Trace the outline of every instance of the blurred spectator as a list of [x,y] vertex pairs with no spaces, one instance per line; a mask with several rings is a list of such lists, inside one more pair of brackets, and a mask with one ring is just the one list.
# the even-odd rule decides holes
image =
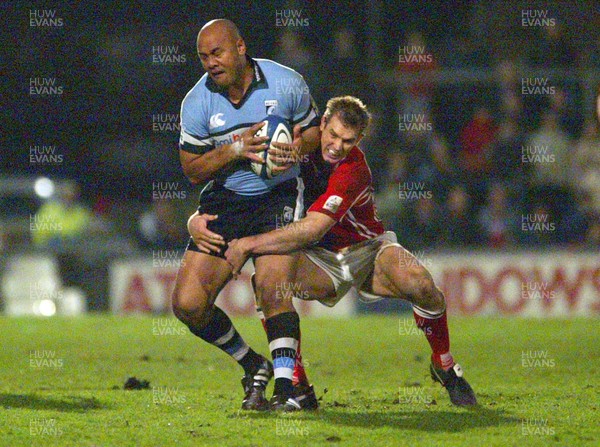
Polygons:
[[565,207],[562,213],[556,215],[558,220],[557,225],[557,234],[556,241],[562,243],[577,244],[578,246],[599,247],[600,240],[596,238],[600,222],[600,213],[593,208],[591,196],[585,191],[574,193],[569,205]]
[[531,193],[537,199],[541,199],[560,213],[560,205],[566,202],[571,174],[570,143],[566,135],[559,127],[557,117],[554,112],[549,111],[544,114],[540,128],[528,138],[523,154],[526,160],[532,164],[533,168],[532,189]]
[[561,242],[567,242],[564,225],[561,225],[559,218],[554,210],[548,203],[538,202],[531,205],[524,216],[521,219],[521,241],[529,246],[544,246]]
[[411,251],[419,250],[432,249],[438,247],[441,241],[442,225],[440,213],[436,203],[433,197],[429,198],[422,198],[410,201],[399,216],[394,225],[394,231],[399,235],[399,239],[404,247]]
[[500,88],[500,113],[505,120],[515,121],[519,122],[523,109],[522,96],[520,90],[520,80],[518,76],[518,72],[516,64],[510,60],[503,60],[496,66],[496,74]]
[[[278,39],[276,52],[273,58],[277,62],[292,68],[305,77],[306,81],[310,88],[311,93],[318,105],[319,109],[323,109],[327,100],[331,97],[328,90],[330,87],[329,83],[323,73],[320,58],[316,57],[311,53],[311,49],[305,42],[301,34],[288,28],[286,28]],[[295,86],[289,85],[282,85],[281,90],[288,91]]]
[[590,198],[590,205],[594,212],[600,213],[600,135],[598,131],[598,125],[596,121],[590,120],[586,124],[582,135],[575,145],[572,157],[572,165],[573,171],[570,178],[572,182],[572,188],[577,191],[585,192]]
[[478,219],[482,233],[483,243],[487,246],[493,248],[506,248],[512,245],[516,242],[517,226],[519,223],[519,216],[510,203],[507,189],[503,184],[495,183],[489,189],[487,203],[481,210],[479,214]]
[[573,138],[580,133],[582,127],[580,107],[576,99],[575,91],[578,87],[574,85],[555,86],[554,94],[548,96],[550,110],[554,111],[557,117],[559,125],[563,131],[569,138]]
[[403,210],[407,202],[399,199],[399,186],[401,181],[406,178],[406,172],[407,158],[405,154],[396,150],[393,150],[389,152],[384,160],[386,164],[386,170],[379,171],[384,173],[380,189],[376,191],[375,197],[378,214],[386,227],[392,227],[395,223],[398,215],[402,214]]
[[[422,183],[429,189],[437,193],[444,189],[445,180],[451,176],[453,171],[448,147],[445,141],[441,135],[431,130],[427,131],[410,130],[401,133],[404,137],[402,149],[406,156],[406,163],[405,178],[397,179],[400,181],[406,181],[412,183]],[[430,122],[426,115],[426,122]]]
[[32,228],[32,240],[37,247],[61,249],[66,243],[76,242],[84,237],[89,227],[92,216],[91,211],[86,207],[78,202],[80,194],[79,186],[75,185],[68,185],[58,192],[56,200],[49,200],[42,205],[36,214],[34,220],[35,225]]
[[375,192],[375,202],[377,206],[377,213],[383,222],[385,227],[390,228],[396,232],[396,227],[400,224],[398,216],[403,215],[408,202],[405,200],[400,200],[399,188],[401,183],[406,177],[407,158],[405,153],[393,149],[386,154],[384,161],[385,169],[378,171],[385,175],[373,177],[382,177],[380,181],[381,187]]
[[376,192],[386,188],[389,182],[394,182],[394,178],[401,178],[398,165],[391,166],[387,159],[399,153],[400,142],[398,137],[397,126],[395,120],[393,129],[390,133],[384,126],[386,116],[382,109],[374,105],[371,109],[372,119],[366,134],[360,143],[360,147],[364,152],[373,174],[373,185]]
[[461,69],[473,67],[482,68],[486,68],[491,66],[493,58],[489,50],[485,39],[479,39],[471,34],[471,30],[467,31],[460,31],[456,32],[452,35],[445,39],[446,50],[444,52],[447,56],[443,61],[443,65],[447,67],[457,68]]
[[434,90],[434,86],[430,79],[430,74],[437,70],[438,64],[430,48],[426,43],[424,37],[420,31],[414,31],[409,33],[405,44],[401,45],[399,50],[398,67],[400,73],[418,75],[415,80],[408,82],[401,82],[400,86],[404,87],[401,93],[401,102],[400,109],[402,114],[430,114],[431,110],[431,100]]
[[497,129],[490,112],[486,106],[479,106],[475,110],[471,119],[461,131],[459,138],[460,151],[458,155],[458,161],[462,177],[469,187],[469,192],[473,197],[477,206],[481,204],[484,198],[488,183],[488,175],[491,170],[491,164]]
[[[360,97],[364,97],[364,89],[366,78],[366,72],[362,70],[352,70],[348,68],[360,65],[356,44],[356,38],[355,33],[351,28],[343,27],[335,30],[333,36],[333,46],[331,56],[327,65],[329,85],[329,97],[349,94]],[[336,82],[331,82],[334,78]]]
[[577,61],[577,57],[569,39],[564,32],[564,27],[557,21],[554,26],[538,27],[541,33],[539,37],[535,39],[535,45],[528,45],[529,52],[528,59],[528,63],[533,66],[549,68],[557,68],[561,69],[573,67]]
[[484,174],[490,171],[491,151],[491,147],[496,135],[497,130],[489,110],[484,106],[480,106],[475,111],[472,118],[463,129],[460,135],[460,167],[467,175],[474,174]]
[[442,232],[444,245],[450,248],[462,248],[471,247],[481,242],[480,240],[479,229],[471,213],[471,200],[466,189],[463,185],[457,184],[452,187],[449,192],[444,211]]
[[497,137],[494,143],[494,148],[491,155],[491,173],[494,180],[504,182],[509,182],[516,187],[524,184],[525,178],[525,164],[522,159],[522,148],[524,144],[524,137],[520,132],[518,123],[513,118],[507,118],[499,125]]
[[138,226],[140,241],[142,248],[149,249],[184,249],[189,237],[187,233],[185,225],[179,220],[177,212],[171,201],[165,200],[155,200],[150,209],[141,216],[138,222]]
[[44,203],[35,215],[33,224],[31,227],[33,244],[38,248],[49,251],[56,256],[62,283],[66,287],[77,287],[89,296],[91,288],[86,273],[90,267],[86,259],[86,253],[81,248],[81,243],[87,238],[92,226],[92,212],[85,206],[79,202],[80,194],[80,187],[75,184],[68,184],[57,192],[57,198]]

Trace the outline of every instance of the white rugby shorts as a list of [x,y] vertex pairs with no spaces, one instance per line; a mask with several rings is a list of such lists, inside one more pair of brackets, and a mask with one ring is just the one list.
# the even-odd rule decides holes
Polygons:
[[379,301],[384,298],[361,290],[365,281],[373,271],[375,262],[384,249],[393,246],[401,247],[394,232],[388,231],[374,238],[349,246],[337,253],[319,247],[303,249],[302,251],[312,262],[323,270],[333,280],[336,296],[318,300],[325,305],[331,308],[354,288],[362,301],[367,302]]

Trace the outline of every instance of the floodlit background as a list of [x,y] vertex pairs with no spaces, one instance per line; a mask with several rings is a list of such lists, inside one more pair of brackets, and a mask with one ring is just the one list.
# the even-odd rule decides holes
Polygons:
[[[213,18],[228,17],[238,24],[252,57],[269,58],[293,68],[304,76],[320,109],[334,95],[349,94],[360,97],[374,113],[374,123],[362,146],[371,164],[380,217],[432,272],[447,297],[452,312],[537,315],[597,315],[600,310],[600,138],[594,109],[600,83],[600,16],[596,2],[509,2],[499,1],[389,2],[375,1],[268,2],[248,8],[235,2],[108,2],[51,7],[14,1],[1,9],[11,24],[2,30],[4,67],[0,171],[0,293],[3,311],[8,314],[78,314],[86,311],[139,312],[169,312],[169,294],[187,239],[185,220],[195,210],[200,187],[191,185],[182,174],[178,158],[179,107],[184,96],[203,74],[194,48],[199,27]],[[220,303],[232,314],[253,314],[247,276],[226,288]],[[350,298],[332,311],[340,315],[399,309],[387,301],[368,307]],[[324,307],[297,303],[304,315],[320,315]]]

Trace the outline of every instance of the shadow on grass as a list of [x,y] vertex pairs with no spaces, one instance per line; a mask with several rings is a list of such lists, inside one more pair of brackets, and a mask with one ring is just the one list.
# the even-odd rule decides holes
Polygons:
[[99,402],[96,398],[86,398],[74,396],[70,396],[63,398],[58,398],[44,397],[33,394],[0,394],[0,406],[6,409],[15,408],[25,408],[37,410],[54,410],[68,412],[85,412],[89,410],[100,409],[108,408]]
[[[393,409],[386,411],[371,411],[359,413],[348,410],[341,410],[336,408],[326,407],[315,412],[293,413],[283,416],[287,418],[295,418],[308,421],[317,421],[324,422],[334,425],[339,425],[370,428],[377,427],[389,427],[401,429],[418,430],[430,432],[462,432],[473,428],[494,427],[520,424],[522,420],[508,414],[503,410],[493,410],[478,406],[471,409],[444,410],[440,411],[430,410],[408,410],[404,411]],[[283,417],[277,414],[270,413],[251,413],[249,417],[257,419]]]

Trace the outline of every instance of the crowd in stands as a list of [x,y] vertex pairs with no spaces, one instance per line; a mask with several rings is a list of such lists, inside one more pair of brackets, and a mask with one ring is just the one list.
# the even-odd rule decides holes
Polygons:
[[[597,118],[586,108],[577,109],[575,98],[580,94],[581,86],[570,82],[556,82],[541,93],[528,96],[521,91],[523,81],[516,63],[508,60],[499,61],[496,67],[495,95],[478,97],[474,105],[464,101],[460,106],[467,118],[453,139],[444,121],[455,118],[431,104],[437,90],[423,81],[437,65],[435,55],[425,50],[430,56],[422,67],[423,77],[418,76],[418,86],[404,86],[398,108],[401,122],[398,141],[382,150],[375,148],[376,156],[386,158],[387,171],[384,182],[378,182],[377,199],[382,218],[398,235],[403,244],[411,250],[488,248],[495,249],[533,248],[543,249],[549,245],[571,247],[600,247],[600,137]],[[561,36],[549,30],[547,38],[527,62],[533,67],[567,68],[575,60],[569,47],[555,42]],[[411,117],[432,126],[401,126]],[[411,34],[408,39],[427,49],[422,37]],[[399,70],[419,73],[419,68],[413,65]],[[551,80],[548,78],[529,78],[531,83]],[[548,50],[548,58],[543,57],[544,47]],[[446,94],[440,87],[436,94]]]

